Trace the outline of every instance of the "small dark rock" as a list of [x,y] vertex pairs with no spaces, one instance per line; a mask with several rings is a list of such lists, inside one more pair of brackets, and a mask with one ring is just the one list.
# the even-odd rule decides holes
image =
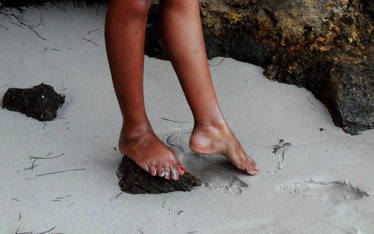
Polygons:
[[130,159],[128,157],[124,156],[120,165],[117,171],[117,175],[120,180],[119,185],[124,192],[132,194],[154,194],[167,193],[177,191],[191,191],[194,186],[201,186],[201,181],[193,176],[193,175],[187,172],[176,181],[172,180],[167,180],[163,178],[155,176],[155,177],[146,172]]
[[61,94],[56,93],[52,86],[47,85],[42,83],[42,84],[27,89],[13,88],[9,88],[4,95],[2,107],[12,111],[16,111],[25,114],[30,117],[34,118],[40,121],[49,121],[55,119],[57,114],[57,109],[63,105],[65,101],[65,96]]

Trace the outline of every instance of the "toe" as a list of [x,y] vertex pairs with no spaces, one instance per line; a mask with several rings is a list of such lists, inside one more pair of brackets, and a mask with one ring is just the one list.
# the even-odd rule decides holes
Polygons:
[[184,175],[185,171],[185,168],[183,166],[179,165],[176,167],[178,168],[179,176],[180,176]]
[[147,172],[149,172],[149,165],[145,164],[144,164],[142,168]]
[[157,170],[157,174],[159,177],[163,177],[165,173],[164,174],[164,170],[163,167],[160,166]]
[[155,167],[154,166],[150,166],[149,171],[149,172],[152,176],[156,176],[157,175],[157,171]]
[[178,178],[184,174],[185,170],[181,165],[181,164],[178,159],[174,156],[172,161],[170,161],[169,167],[170,165],[170,170],[171,174],[173,171],[174,174],[172,174],[171,175],[172,178],[177,176]]
[[247,169],[246,172],[247,174],[251,175],[255,175],[259,172],[257,170],[251,169]]
[[173,167],[170,167],[171,177],[173,180],[178,180],[179,178],[179,174],[177,169]]
[[247,174],[251,175],[255,175],[258,174],[259,171],[258,171],[254,169],[247,169],[245,170]]
[[169,180],[170,178],[171,173],[170,170],[169,166],[165,166],[164,169],[164,178]]
[[248,174],[252,175],[256,175],[259,171],[254,160],[250,158],[247,158],[247,160],[245,170]]

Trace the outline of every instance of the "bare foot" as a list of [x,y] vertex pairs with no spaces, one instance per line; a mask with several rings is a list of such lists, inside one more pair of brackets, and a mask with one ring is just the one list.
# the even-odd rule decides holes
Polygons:
[[256,166],[256,162],[252,158],[248,156],[239,142],[233,133],[227,125],[228,124],[221,124],[218,126],[195,126],[192,133],[190,140],[190,148],[195,152],[201,154],[220,154],[228,158],[235,167],[251,175],[256,175],[259,171]]
[[122,129],[119,142],[119,151],[124,155],[132,159],[135,163],[153,176],[157,175],[161,177],[165,177],[167,179],[171,179],[178,180],[179,176],[184,175],[184,169],[181,165],[179,161],[171,150],[160,140],[157,137],[152,130],[144,131],[140,133],[138,132],[135,137],[127,137],[131,134],[125,134],[124,130]]

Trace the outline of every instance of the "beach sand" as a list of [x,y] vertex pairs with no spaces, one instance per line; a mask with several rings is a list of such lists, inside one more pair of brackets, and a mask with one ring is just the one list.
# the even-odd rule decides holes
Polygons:
[[[76,9],[71,6],[63,8],[49,7],[25,10],[24,21],[32,27],[23,26],[12,16],[0,15],[0,96],[10,87],[26,88],[43,82],[54,86],[57,92],[66,94],[66,103],[59,111],[57,120],[42,123],[18,113],[0,109],[0,233],[30,232],[35,233],[91,233],[257,233],[278,234],[324,233],[328,234],[353,233],[374,233],[374,130],[367,131],[358,136],[349,136],[334,125],[326,108],[306,89],[270,81],[262,75],[262,68],[226,58],[216,58],[210,61],[214,85],[225,117],[249,154],[255,158],[261,170],[259,175],[252,177],[235,170],[222,156],[200,156],[192,153],[188,146],[188,139],[193,123],[193,118],[170,62],[146,57],[144,79],[146,108],[153,127],[162,140],[174,150],[186,169],[202,179],[203,185],[188,193],[181,192],[159,195],[129,195],[120,192],[116,171],[122,157],[116,148],[122,119],[113,88],[105,50],[104,31],[105,7]],[[28,156],[53,158],[35,160],[33,169],[30,168],[35,158]]]

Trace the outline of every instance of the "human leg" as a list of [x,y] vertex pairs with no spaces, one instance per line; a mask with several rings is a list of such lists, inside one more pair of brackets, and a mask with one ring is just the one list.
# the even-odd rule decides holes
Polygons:
[[153,175],[165,176],[174,175],[174,180],[184,173],[178,160],[170,149],[159,140],[153,131],[145,111],[143,88],[144,44],[147,18],[148,12],[151,5],[151,0],[110,0],[108,7],[105,29],[105,35],[107,54],[114,86],[123,117],[123,124],[120,135],[119,146],[120,152],[134,160],[139,166]]
[[212,82],[207,59],[201,25],[199,5],[199,0],[161,0],[161,30],[163,41],[169,57],[177,74],[182,87],[194,117],[195,123],[193,131],[190,140],[190,148],[197,153],[206,154],[221,154],[227,157],[235,167],[252,175],[257,174],[258,170],[255,161],[245,153],[243,148],[229,127],[223,116],[218,103]]

